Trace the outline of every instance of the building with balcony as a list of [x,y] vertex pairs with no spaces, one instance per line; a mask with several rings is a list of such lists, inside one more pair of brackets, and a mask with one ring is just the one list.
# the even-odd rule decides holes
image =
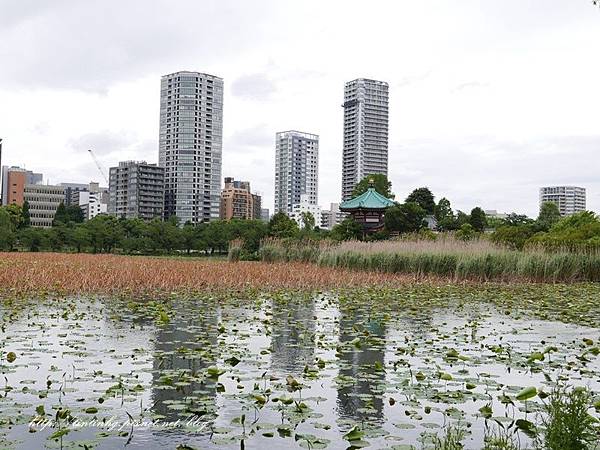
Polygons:
[[586,210],[586,189],[581,187],[571,186],[549,186],[549,187],[540,187],[540,208],[543,203],[548,202],[556,203],[560,212],[561,216],[568,216]]
[[144,161],[126,161],[121,163],[116,167],[110,168],[108,213],[118,217],[129,218],[140,218],[146,220],[150,220],[163,217],[164,207],[164,169],[154,164],[149,164]]
[[342,201],[351,200],[354,187],[367,175],[376,174],[388,175],[388,136],[389,108],[388,104],[389,90],[388,83],[381,81],[360,78],[346,83],[344,91],[343,148],[342,175]]
[[261,196],[252,193],[250,189],[250,183],[247,181],[237,181],[230,177],[226,177],[224,188],[221,194],[220,211],[220,218],[223,220],[240,219],[249,220],[261,220]]
[[220,212],[222,152],[223,80],[217,76],[196,72],[183,71],[165,75],[161,79],[159,154],[159,166],[164,168],[165,198],[164,213],[165,219],[175,215],[181,223],[199,223],[219,219]]

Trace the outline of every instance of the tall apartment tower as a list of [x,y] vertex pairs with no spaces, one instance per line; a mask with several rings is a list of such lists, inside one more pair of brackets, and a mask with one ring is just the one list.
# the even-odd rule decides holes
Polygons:
[[275,213],[279,212],[292,213],[294,205],[301,204],[301,195],[306,195],[309,204],[314,205],[318,204],[318,162],[319,140],[318,135],[295,131],[276,132],[275,190]]
[[218,77],[202,73],[184,71],[165,75],[161,79],[159,157],[159,165],[164,168],[165,182],[165,202],[164,211],[165,219],[176,215],[181,225],[187,222],[196,223],[219,219],[222,160],[223,92],[223,80]]
[[369,174],[388,174],[388,100],[389,92],[388,83],[381,81],[360,78],[346,83],[344,93],[344,126],[343,149],[342,178],[342,201],[349,200],[352,196],[352,192],[356,184]]
[[540,207],[545,202],[552,202],[556,203],[560,212],[561,216],[566,216],[581,212],[586,210],[586,189],[581,187],[571,186],[551,186],[540,188]]
[[154,164],[149,164],[144,161],[121,161],[118,166],[110,168],[109,183],[109,190],[108,213],[118,217],[129,218],[139,218],[147,220],[163,217],[164,197],[164,169]]

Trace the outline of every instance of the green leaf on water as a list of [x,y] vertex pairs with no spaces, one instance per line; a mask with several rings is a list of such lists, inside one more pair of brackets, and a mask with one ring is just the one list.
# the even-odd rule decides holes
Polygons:
[[355,426],[345,434],[343,436],[344,439],[348,441],[356,441],[362,439],[365,435],[364,431],[359,430],[358,426]]
[[536,396],[537,394],[537,389],[534,387],[527,387],[523,389],[516,395],[516,399],[520,401],[525,401],[530,399]]

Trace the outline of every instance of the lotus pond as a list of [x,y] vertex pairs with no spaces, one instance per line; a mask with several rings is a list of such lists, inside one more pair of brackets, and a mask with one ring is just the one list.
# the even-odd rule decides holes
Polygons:
[[600,288],[595,285],[439,286],[420,285],[396,289],[363,289],[350,292],[280,293],[239,292],[219,295],[171,296],[162,300],[89,297],[6,299],[0,305],[1,328],[0,343],[0,448],[128,448],[132,449],[203,448],[377,448],[414,449],[429,448],[450,429],[461,430],[464,449],[483,449],[484,435],[505,434],[518,448],[531,448],[540,427],[545,398],[557,385],[582,386],[591,392],[590,416],[600,418]]

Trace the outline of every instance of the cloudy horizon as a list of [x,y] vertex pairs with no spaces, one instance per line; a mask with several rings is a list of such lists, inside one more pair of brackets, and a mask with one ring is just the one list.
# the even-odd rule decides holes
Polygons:
[[361,77],[387,81],[390,87],[389,175],[397,199],[402,200],[415,187],[428,186],[438,198],[447,197],[455,209],[469,211],[473,206],[537,216],[539,186],[570,184],[586,187],[588,209],[600,212],[600,126],[597,109],[600,104],[600,8],[588,0],[431,1],[315,2],[254,1],[150,2],[109,0],[102,2],[0,0],[0,136],[4,141],[2,163],[42,172],[51,183],[103,181],[86,149],[92,148],[105,169],[127,159],[158,161],[160,76],[181,70],[205,72],[224,78],[223,176],[250,181],[253,190],[263,194],[263,206],[273,211],[275,132],[294,129],[320,135],[319,204],[326,209],[341,197],[342,109],[344,82]]

